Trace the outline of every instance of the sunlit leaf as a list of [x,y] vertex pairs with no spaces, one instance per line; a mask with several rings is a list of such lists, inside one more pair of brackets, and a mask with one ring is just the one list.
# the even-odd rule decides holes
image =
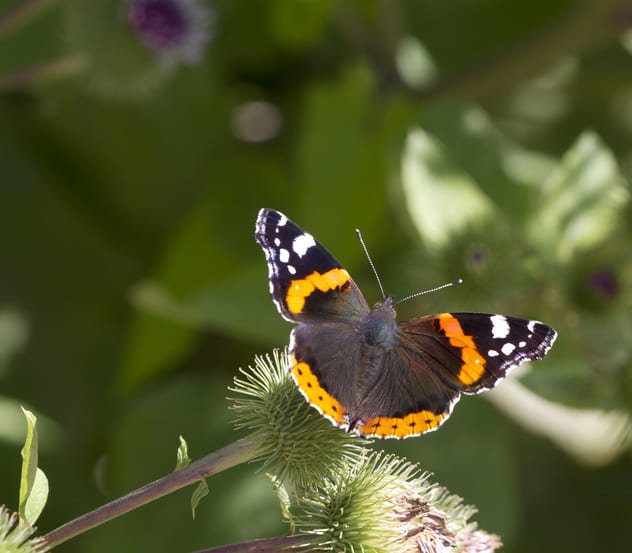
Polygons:
[[206,480],[201,480],[192,495],[191,500],[192,517],[195,518],[196,509],[199,503],[203,498],[209,494],[209,489]]
[[21,475],[19,498],[19,516],[33,526],[46,505],[48,494],[48,481],[42,470],[37,467],[38,461],[38,442],[36,426],[36,416],[23,408],[27,423],[27,432],[24,446],[21,453],[23,461]]
[[416,88],[427,86],[436,79],[438,72],[436,64],[426,46],[414,36],[407,36],[401,39],[397,47],[396,58],[397,67],[404,81],[410,86]]
[[187,443],[183,437],[179,435],[180,444],[177,451],[177,461],[175,470],[182,468],[190,464],[191,460],[188,454],[188,447]]
[[620,213],[629,200],[629,190],[612,153],[595,133],[587,132],[581,135],[575,143],[566,153],[557,167],[543,185],[539,211],[535,214],[529,229],[532,241],[545,251],[562,261],[570,260],[578,251],[587,249],[598,244],[610,234],[618,223]]
[[484,222],[493,214],[493,206],[489,199],[482,193],[475,182],[453,162],[437,140],[419,128],[409,133],[402,159],[401,173],[402,185],[406,198],[406,203],[410,216],[418,231],[421,238],[430,246],[440,247],[446,245],[455,234],[472,225]]

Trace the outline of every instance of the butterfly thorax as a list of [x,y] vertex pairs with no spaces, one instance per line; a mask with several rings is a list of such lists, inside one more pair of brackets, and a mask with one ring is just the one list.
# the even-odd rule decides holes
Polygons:
[[396,312],[394,308],[394,301],[393,297],[389,295],[381,302],[377,303],[373,309],[365,318],[361,326],[361,332],[365,342],[370,345],[382,348],[390,348],[396,344],[396,338],[398,331],[398,325],[396,321]]

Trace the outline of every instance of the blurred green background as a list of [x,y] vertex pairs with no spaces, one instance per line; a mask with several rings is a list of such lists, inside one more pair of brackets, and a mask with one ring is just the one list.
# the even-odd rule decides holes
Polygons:
[[[209,42],[198,64],[166,67],[159,54],[143,46],[126,19],[124,1],[36,2],[1,0],[0,15],[21,4],[49,8],[19,24],[0,16],[0,502],[16,510],[23,424],[19,404],[39,414],[41,444],[40,463],[51,483],[50,499],[37,527],[43,532],[174,469],[179,434],[187,439],[191,456],[197,458],[235,440],[226,390],[239,368],[253,363],[254,355],[286,345],[290,326],[282,321],[269,297],[264,257],[252,238],[258,208],[278,208],[316,236],[351,271],[371,304],[381,297],[353,230],[360,227],[388,292],[399,297],[461,277],[464,285],[407,302],[398,309],[401,318],[441,311],[476,310],[543,319],[560,332],[551,354],[521,379],[540,402],[521,418],[516,405],[499,409],[482,397],[464,398],[441,431],[413,440],[375,444],[416,460],[441,483],[479,508],[479,526],[502,536],[507,552],[620,551],[628,547],[632,505],[632,469],[625,427],[632,404],[632,226],[629,182],[632,172],[632,7],[631,1],[438,1],[228,0],[204,3],[212,17]],[[287,532],[271,483],[250,464],[209,479],[210,493],[191,520],[187,489],[62,545],[63,552],[186,551]]]

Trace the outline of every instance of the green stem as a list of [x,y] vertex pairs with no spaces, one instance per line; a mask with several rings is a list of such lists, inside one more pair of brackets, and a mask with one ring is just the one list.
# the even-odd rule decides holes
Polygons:
[[83,69],[84,65],[84,59],[78,55],[67,56],[38,65],[19,70],[11,73],[0,75],[0,93],[22,90],[39,83],[56,78],[68,76],[74,74]]
[[578,2],[576,8],[570,11],[547,27],[500,53],[497,57],[474,65],[462,71],[447,77],[428,89],[419,92],[418,97],[422,99],[432,99],[449,95],[459,95],[475,101],[489,100],[512,89],[523,81],[544,71],[566,57],[576,55],[616,40],[626,26],[624,11],[629,0],[601,0],[594,2],[590,1]]
[[221,471],[253,459],[259,449],[260,443],[258,439],[252,435],[235,442],[188,465],[134,491],[81,516],[65,524],[43,536],[44,543],[47,548],[52,548],[86,531],[182,488],[200,481]]
[[11,10],[0,17],[0,39],[15,32],[52,6],[55,0],[24,0]]
[[305,544],[306,537],[302,535],[294,535],[256,540],[242,543],[216,547],[198,551],[194,553],[278,553],[290,551],[298,553],[306,553],[315,551],[313,547]]

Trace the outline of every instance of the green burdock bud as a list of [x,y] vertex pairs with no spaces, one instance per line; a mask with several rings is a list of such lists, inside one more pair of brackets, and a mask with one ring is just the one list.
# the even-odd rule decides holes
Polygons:
[[17,513],[11,513],[4,505],[0,505],[0,553],[42,553],[47,550],[44,546],[44,541],[40,538],[31,538],[36,529],[28,524],[20,520]]
[[295,385],[288,368],[287,353],[275,352],[272,359],[268,356],[255,358],[255,367],[240,371],[244,378],[237,378],[231,391],[240,394],[234,400],[232,408],[236,414],[236,424],[238,428],[246,428],[254,431],[262,445],[259,450],[265,471],[272,474],[276,482],[302,487],[310,483],[318,475],[326,475],[345,470],[348,465],[356,462],[362,457],[366,441],[354,435],[347,434],[334,427],[308,404]]
[[353,551],[401,553],[418,552],[436,552],[491,553],[501,545],[499,538],[477,529],[474,523],[468,522],[475,509],[462,503],[461,498],[452,495],[443,488],[429,482],[429,475],[421,472],[417,466],[395,456],[381,453],[368,452],[361,462],[348,466],[346,470],[307,487],[291,511],[291,522],[299,533],[312,536],[311,545],[320,551],[349,552]]

